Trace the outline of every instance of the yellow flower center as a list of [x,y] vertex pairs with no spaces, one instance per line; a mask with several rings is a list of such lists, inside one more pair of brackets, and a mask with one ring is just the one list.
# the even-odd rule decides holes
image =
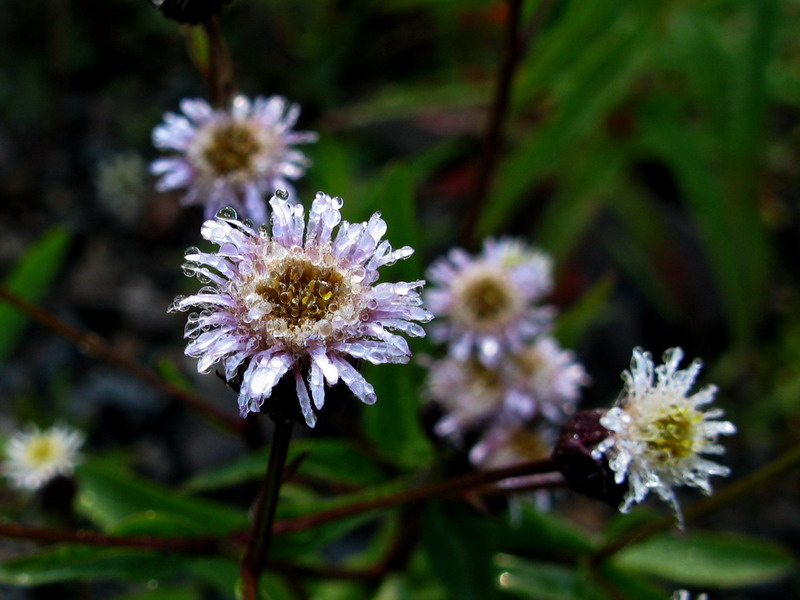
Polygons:
[[244,123],[230,121],[216,127],[211,134],[211,139],[202,152],[203,158],[217,176],[225,176],[250,169],[254,157],[262,150],[262,146],[249,127]]
[[509,293],[508,287],[503,280],[488,274],[485,274],[470,281],[461,292],[460,297],[464,313],[479,326],[494,323],[502,319],[513,305],[513,299]]
[[348,291],[343,275],[334,268],[316,265],[307,259],[290,258],[272,268],[266,276],[255,281],[255,291],[262,300],[269,303],[270,307],[269,315],[265,318],[283,320],[290,329],[300,328],[309,322],[315,322],[327,317],[339,310],[342,299]]
[[664,414],[652,422],[642,433],[648,449],[660,463],[674,463],[691,455],[696,452],[696,442],[694,438],[694,427],[703,417],[698,411],[684,407],[672,407],[672,411]]
[[34,467],[42,466],[54,460],[59,455],[59,449],[49,437],[40,437],[31,441],[27,447],[26,458],[29,464]]

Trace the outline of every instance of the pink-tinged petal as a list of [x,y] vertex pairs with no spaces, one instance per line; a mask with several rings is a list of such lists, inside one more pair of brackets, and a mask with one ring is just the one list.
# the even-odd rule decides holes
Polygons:
[[333,356],[332,360],[339,370],[340,377],[357,398],[366,404],[370,405],[375,403],[377,399],[373,386],[367,382],[355,368],[343,359]]
[[313,361],[310,366],[309,383],[314,404],[317,409],[321,409],[324,404],[324,378],[322,370],[317,362]]

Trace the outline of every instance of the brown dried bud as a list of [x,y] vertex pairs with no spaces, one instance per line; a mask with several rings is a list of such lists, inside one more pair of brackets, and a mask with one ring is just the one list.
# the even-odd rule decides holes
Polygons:
[[223,6],[228,4],[233,0],[151,0],[154,5],[168,18],[176,21],[180,23],[197,24],[206,21],[213,15],[219,14]]
[[614,479],[614,474],[605,458],[599,459],[592,458],[592,450],[611,434],[600,422],[605,410],[586,410],[576,413],[561,429],[561,436],[556,445],[552,455],[567,483],[575,491],[605,502],[616,507],[621,503],[627,490],[627,484],[617,484]]

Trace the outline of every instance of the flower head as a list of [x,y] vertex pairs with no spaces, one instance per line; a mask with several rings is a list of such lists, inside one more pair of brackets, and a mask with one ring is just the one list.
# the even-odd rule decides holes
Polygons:
[[498,366],[490,368],[474,358],[463,360],[450,357],[431,363],[428,384],[430,397],[444,409],[446,414],[435,426],[438,435],[461,437],[467,430],[490,421],[516,422],[540,419],[557,426],[574,411],[580,387],[588,382],[588,377],[582,366],[575,361],[573,353],[561,349],[553,337],[541,336],[516,352],[507,354]]
[[525,342],[545,329],[553,316],[550,308],[533,306],[552,286],[551,261],[544,253],[530,249],[519,242],[507,239],[497,240],[490,239],[485,242],[482,254],[474,259],[461,249],[453,250],[430,266],[428,278],[440,287],[426,291],[426,300],[433,314],[444,319],[430,327],[434,341],[449,343],[449,353],[457,359],[465,360],[475,348],[479,359],[486,366],[495,366],[506,352],[519,350]]
[[78,452],[84,440],[83,433],[64,426],[56,426],[43,431],[34,425],[25,430],[15,432],[7,442],[6,451],[6,459],[2,465],[2,471],[10,479],[13,486],[19,489],[36,490],[57,476],[62,475],[67,476],[72,474],[79,459]]
[[257,97],[252,102],[244,96],[236,96],[228,110],[215,110],[202,99],[185,99],[179,104],[183,115],[167,113],[162,124],[153,130],[153,144],[160,149],[176,151],[177,155],[156,160],[151,165],[152,173],[161,177],[156,185],[158,191],[186,188],[185,204],[205,204],[205,218],[211,218],[222,207],[232,206],[256,222],[266,222],[266,208],[264,196],[280,189],[292,189],[289,181],[303,176],[309,160],[292,145],[316,141],[317,137],[313,132],[291,131],[299,115],[299,107],[279,96]]
[[184,336],[190,340],[185,354],[198,358],[198,370],[205,373],[218,361],[223,362],[226,380],[233,381],[241,375],[239,402],[241,415],[259,411],[283,375],[293,377],[300,408],[309,427],[316,422],[315,410],[323,407],[325,382],[331,387],[341,380],[359,399],[371,405],[376,399],[375,391],[352,364],[362,359],[374,364],[408,362],[410,355],[408,344],[395,330],[414,337],[424,336],[424,329],[415,321],[426,322],[433,317],[423,306],[418,290],[425,282],[377,283],[379,268],[410,256],[414,251],[408,246],[393,251],[389,242],[381,239],[388,228],[377,212],[365,224],[341,221],[341,200],[319,193],[310,208],[306,227],[303,207],[276,195],[270,202],[272,210],[271,228],[263,224],[258,230],[239,220],[232,209],[224,209],[201,227],[203,237],[219,246],[218,252],[208,253],[191,247],[187,252],[184,272],[210,284],[193,296],[177,298],[169,310],[200,310],[190,315]]
[[695,360],[687,369],[679,370],[678,366],[683,357],[681,348],[670,349],[664,355],[664,364],[656,367],[649,353],[637,348],[633,353],[631,371],[622,373],[625,384],[623,396],[600,420],[600,424],[612,433],[593,450],[594,458],[606,457],[618,483],[627,482],[628,488],[621,510],[626,512],[653,490],[665,501],[670,503],[681,518],[673,487],[684,485],[699,488],[707,494],[711,492],[709,477],[713,475],[728,475],[730,469],[699,456],[703,454],[723,454],[724,448],[716,443],[719,435],[735,433],[736,429],[731,422],[715,420],[723,414],[721,409],[703,411],[699,408],[713,401],[717,388],[708,386],[691,395],[687,395],[701,367],[700,360]]
[[[686,590],[678,590],[673,593],[672,600],[691,600],[691,594]],[[708,600],[707,594],[701,594],[697,596],[696,600]]]

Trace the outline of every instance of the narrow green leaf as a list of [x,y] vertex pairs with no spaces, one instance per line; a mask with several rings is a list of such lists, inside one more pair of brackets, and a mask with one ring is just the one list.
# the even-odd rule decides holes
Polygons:
[[530,504],[524,503],[511,523],[495,524],[498,546],[502,551],[512,553],[523,553],[549,560],[560,559],[571,559],[590,550],[595,546],[589,534],[556,514],[540,511]]
[[[30,303],[37,304],[43,299],[53,281],[60,271],[67,254],[72,235],[64,228],[54,227],[43,234],[26,252],[6,277],[3,284],[7,289]],[[0,331],[4,332],[0,338],[0,364],[9,358],[18,343],[28,319],[25,315],[8,304],[0,301]]]
[[78,506],[79,511],[102,527],[113,528],[131,517],[153,510],[163,516],[174,516],[187,526],[195,526],[200,533],[211,534],[223,534],[238,528],[246,527],[248,520],[245,512],[224,505],[179,494],[166,487],[144,479],[129,472],[115,463],[104,463],[97,461],[84,463],[76,471],[80,484],[80,492]]
[[578,577],[574,568],[550,563],[533,562],[506,554],[498,554],[494,562],[498,572],[497,580],[499,589],[510,594],[532,600],[586,600],[576,595]]
[[374,385],[378,399],[374,406],[364,406],[362,410],[364,429],[366,435],[384,457],[404,467],[411,468],[423,466],[429,463],[433,456],[432,445],[422,429],[419,419],[420,400],[419,395],[419,388],[424,375],[423,370],[416,364],[400,365],[391,364],[377,365],[365,364],[362,370],[364,376]]
[[451,506],[444,507],[438,504],[430,504],[426,512],[423,525],[423,543],[433,569],[448,591],[452,600],[488,600],[496,596],[491,562],[492,548],[489,533],[485,522],[479,520],[465,510]]
[[131,581],[145,581],[175,576],[183,572],[189,559],[181,555],[126,549],[70,545],[48,548],[28,556],[0,562],[0,583],[19,585],[38,585],[57,582],[94,580],[99,579],[117,579]]
[[684,537],[669,535],[655,536],[641,543],[629,546],[616,555],[612,563],[621,569],[665,578],[680,584],[728,588],[771,582],[781,578],[797,568],[797,562],[785,548],[767,540],[730,534],[704,533],[695,533]]

